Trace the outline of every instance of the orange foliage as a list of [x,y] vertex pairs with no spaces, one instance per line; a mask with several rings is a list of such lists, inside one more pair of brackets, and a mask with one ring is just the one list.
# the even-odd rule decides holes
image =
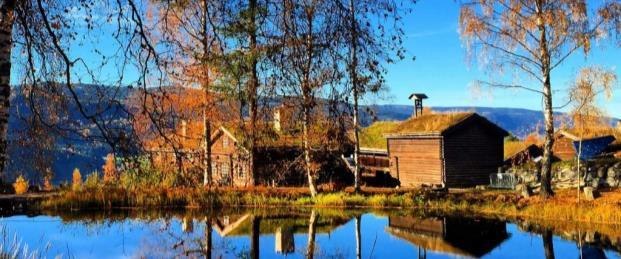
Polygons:
[[46,176],[44,177],[43,190],[46,191],[51,191],[53,190],[53,186],[51,182],[51,176]]
[[81,190],[82,188],[83,183],[81,174],[79,169],[77,168],[75,168],[72,175],[72,188],[74,191]]
[[525,146],[534,145],[541,145],[543,142],[543,140],[539,134],[535,132],[533,132],[526,136],[523,142],[524,142]]
[[16,179],[16,181],[13,185],[14,189],[16,194],[23,194],[27,192],[29,187],[29,184],[27,180],[21,175]]
[[115,163],[115,158],[113,154],[108,154],[106,157],[106,161],[102,169],[104,174],[103,177],[104,182],[110,182],[114,181],[119,178],[118,177],[118,176]]

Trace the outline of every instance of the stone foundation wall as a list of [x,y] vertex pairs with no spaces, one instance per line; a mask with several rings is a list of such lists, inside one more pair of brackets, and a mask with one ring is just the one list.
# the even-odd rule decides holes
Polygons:
[[[582,163],[580,171],[580,185],[594,187],[594,188],[609,187],[614,188],[621,187],[621,161],[600,161],[596,162],[591,162],[587,165]],[[574,188],[578,185],[577,173],[578,171],[576,163],[570,163],[565,162],[553,166],[553,177],[552,181],[555,188]],[[534,165],[529,166],[513,167],[508,169],[506,172],[515,174],[518,176],[520,183],[532,186],[538,186],[540,177],[540,169]]]

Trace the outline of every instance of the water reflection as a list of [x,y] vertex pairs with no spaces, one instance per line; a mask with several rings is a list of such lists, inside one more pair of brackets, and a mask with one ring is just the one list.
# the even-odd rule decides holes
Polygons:
[[52,248],[47,251],[48,257],[105,258],[131,257],[144,258],[267,258],[282,257],[305,258],[442,258],[446,257],[531,258],[618,258],[620,249],[621,231],[619,226],[605,226],[537,224],[529,221],[507,222],[503,220],[453,216],[429,215],[418,212],[388,211],[310,210],[273,209],[264,210],[229,209],[209,212],[189,211],[125,211],[101,213],[65,213],[31,217],[18,215],[2,218],[0,224],[17,234],[30,247],[35,247],[44,240]]
[[509,238],[504,222],[495,220],[448,217],[436,217],[422,218],[414,216],[388,216],[389,222],[386,230],[390,234],[407,241],[422,250],[419,254],[419,258],[425,258],[428,250],[456,255],[472,257],[481,257],[488,253]]

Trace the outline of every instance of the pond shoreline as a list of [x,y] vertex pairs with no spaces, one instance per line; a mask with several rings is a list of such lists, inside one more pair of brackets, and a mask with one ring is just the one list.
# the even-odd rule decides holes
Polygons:
[[544,200],[537,196],[524,198],[514,192],[491,190],[486,191],[472,190],[453,191],[446,193],[417,189],[409,190],[367,189],[360,193],[354,193],[348,190],[337,192],[324,192],[313,199],[301,188],[293,188],[221,189],[185,188],[163,189],[159,188],[135,190],[128,190],[110,187],[75,191],[68,190],[42,195],[13,196],[0,195],[0,208],[4,214],[12,210],[24,211],[37,210],[100,210],[123,209],[189,209],[212,208],[281,208],[294,207],[299,208],[398,209],[435,211],[441,213],[464,213],[492,217],[502,217],[518,219],[529,219],[607,224],[619,224],[621,220],[621,190],[602,191],[602,196],[594,201],[586,201],[576,202],[575,191],[569,190],[557,190],[557,195],[552,199]]

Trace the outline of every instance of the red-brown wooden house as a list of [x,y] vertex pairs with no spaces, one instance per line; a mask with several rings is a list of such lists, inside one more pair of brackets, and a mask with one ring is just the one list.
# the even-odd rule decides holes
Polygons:
[[467,187],[485,184],[489,184],[489,175],[494,173],[503,165],[504,137],[508,136],[508,132],[476,113],[438,113],[436,114],[426,114],[403,122],[398,125],[389,133],[385,135],[387,139],[387,148],[390,160],[390,174],[399,181],[401,186],[419,186],[424,185],[448,187]]

